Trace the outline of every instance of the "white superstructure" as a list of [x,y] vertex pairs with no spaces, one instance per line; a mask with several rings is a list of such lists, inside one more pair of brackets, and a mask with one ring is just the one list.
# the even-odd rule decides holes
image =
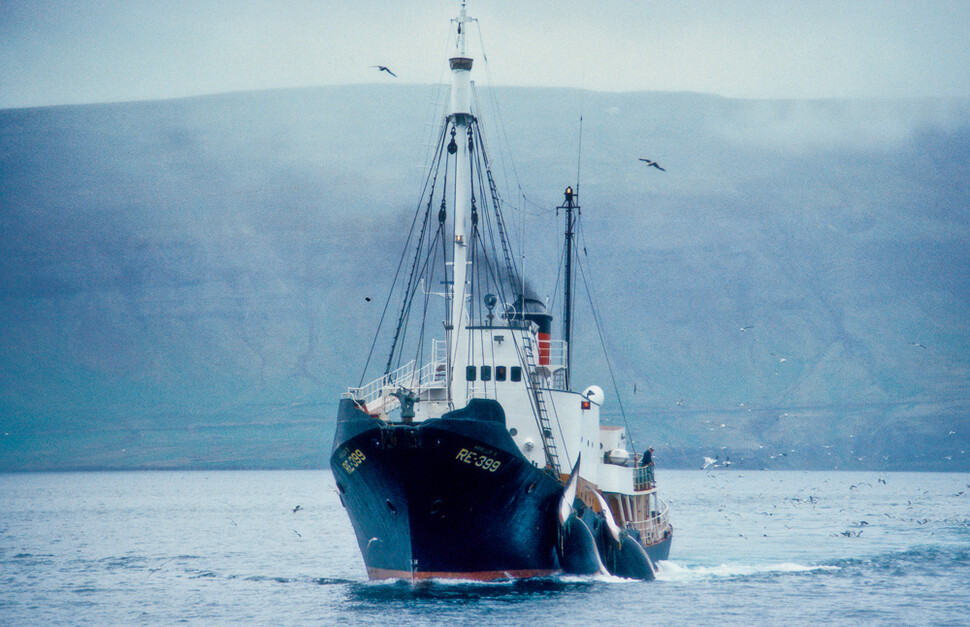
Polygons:
[[[451,98],[442,147],[448,142],[443,168],[450,186],[442,195],[442,213],[448,199],[453,199],[450,208],[450,276],[446,273],[449,318],[444,322],[445,337],[431,341],[431,358],[424,363],[410,362],[364,386],[346,392],[368,414],[385,421],[424,422],[465,406],[473,398],[495,399],[504,409],[507,430],[523,456],[536,467],[547,470],[557,478],[566,476],[581,455],[579,496],[593,509],[602,507],[592,494],[601,491],[617,523],[649,536],[667,529],[666,508],[657,497],[651,467],[636,467],[637,456],[629,451],[629,439],[624,427],[600,425],[600,410],[606,399],[601,388],[592,385],[581,393],[568,390],[568,345],[563,341],[549,339],[550,318],[541,303],[526,297],[522,288],[505,284],[505,296],[489,293],[476,282],[476,248],[482,212],[493,210],[484,194],[475,195],[477,150],[485,150],[476,139],[476,119],[472,107],[472,68],[474,63],[466,48],[466,33],[470,20],[463,4],[457,22],[456,55],[450,58]],[[567,201],[572,208],[573,191],[566,189]]]

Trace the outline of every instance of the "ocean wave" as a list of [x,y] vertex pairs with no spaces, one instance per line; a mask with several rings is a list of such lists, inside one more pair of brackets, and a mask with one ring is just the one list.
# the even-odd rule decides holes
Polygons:
[[809,565],[788,562],[757,564],[730,562],[713,565],[687,565],[671,561],[658,562],[657,580],[673,582],[687,582],[711,579],[745,578],[763,576],[801,574],[827,574],[845,577],[852,577],[867,573],[916,573],[928,575],[942,574],[970,566],[970,546],[923,545],[869,556],[838,559],[819,564]]
[[825,564],[819,565],[805,565],[788,562],[769,564],[754,564],[724,563],[714,566],[685,566],[672,561],[662,561],[657,564],[658,568],[657,579],[663,581],[691,581],[700,579],[746,577],[768,574],[783,574],[838,571],[842,566]]
[[874,571],[915,571],[928,574],[946,573],[955,568],[967,568],[970,564],[970,546],[962,545],[953,546],[935,545],[920,545],[900,551],[893,551],[867,557],[848,558],[834,562],[838,567],[847,571],[865,570]]
[[532,598],[574,590],[588,589],[604,582],[615,581],[637,581],[596,576],[592,577],[565,575],[523,579],[509,579],[494,581],[487,581],[452,579],[427,579],[414,582],[400,579],[391,579],[351,583],[348,589],[348,596],[358,602],[369,604],[373,603],[439,601],[462,604],[484,599],[504,599],[518,602]]

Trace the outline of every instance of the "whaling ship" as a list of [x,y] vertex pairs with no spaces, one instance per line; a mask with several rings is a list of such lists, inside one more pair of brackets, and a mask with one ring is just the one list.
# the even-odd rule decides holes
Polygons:
[[[402,303],[384,374],[372,383],[352,388],[341,397],[331,464],[340,498],[350,518],[370,578],[491,580],[567,574],[605,574],[644,579],[654,579],[658,561],[668,557],[672,535],[666,504],[658,496],[652,465],[638,466],[624,427],[600,425],[600,410],[606,395],[596,385],[572,391],[570,346],[575,222],[579,214],[578,195],[568,187],[560,209],[566,220],[562,338],[552,339],[553,317],[527,287],[513,256],[500,198],[490,166],[471,79],[473,60],[466,50],[467,13],[463,2],[455,25],[455,55],[449,59],[451,74],[450,108],[444,117],[420,205],[408,241],[410,273],[401,274]],[[430,337],[437,326],[434,302],[445,302],[443,337]],[[426,287],[442,284],[446,290],[437,296]]]

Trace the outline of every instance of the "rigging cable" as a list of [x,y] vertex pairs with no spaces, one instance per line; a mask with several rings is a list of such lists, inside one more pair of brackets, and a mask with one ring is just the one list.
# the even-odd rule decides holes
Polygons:
[[[507,188],[509,188],[508,182],[514,178],[515,184],[520,197],[536,209],[543,209],[540,205],[530,200],[525,194],[521,184],[516,165],[512,152],[507,130],[499,105],[494,92],[494,86],[486,53],[481,29],[479,24],[478,31],[483,60],[485,67],[486,80],[489,87],[489,100],[493,110],[495,119],[497,119],[501,137],[504,141],[505,151],[502,155],[502,164]],[[512,168],[512,178],[508,174],[508,167],[505,160]],[[508,205],[518,212],[522,212],[522,209],[513,205]],[[523,238],[519,245],[525,247],[525,239]],[[524,229],[524,217],[523,219],[523,231]]]
[[[431,211],[431,207],[438,175],[437,167],[435,171],[433,177],[429,174],[431,181],[427,205],[424,215],[423,223],[410,273],[398,322],[384,374],[389,374],[403,325],[409,312],[418,262],[423,246]],[[447,125],[442,130],[441,136],[432,166],[440,162],[446,135]],[[415,221],[416,221],[418,212],[416,212]]]
[[[365,364],[358,384],[358,388],[362,386],[380,334],[385,319],[390,307],[390,303],[408,252],[420,212],[420,199],[417,209],[414,213],[408,235],[402,250],[398,265],[395,271],[384,305]],[[424,183],[423,189],[420,198],[422,198],[431,178],[431,170],[429,167]],[[447,128],[447,123],[443,123],[441,133],[443,138]]]
[[583,116],[585,100],[585,65],[584,63],[582,74],[580,97],[579,135],[578,140],[577,169],[575,195],[578,198],[580,194],[580,181],[581,165],[582,147],[583,125]]
[[[506,269],[510,283],[514,287],[520,275],[510,248],[509,238],[502,217],[498,192],[492,175],[482,130],[476,120],[473,124],[481,148],[482,158],[482,167],[487,175],[492,203],[500,239],[505,259]],[[480,184],[484,191],[484,182],[480,180]]]
[[[442,261],[443,283],[447,286],[447,244],[444,235],[447,213],[446,204],[448,185],[448,171],[449,165],[448,158],[446,155],[444,165],[444,172],[442,184],[441,199],[438,215],[438,227],[428,249],[428,256],[425,260],[425,264],[419,275],[423,278],[427,275],[428,282],[433,284],[437,255],[437,244],[440,239],[442,246]],[[431,290],[427,288],[424,293],[420,331],[417,343],[415,362],[423,365],[423,353],[427,323],[428,307],[430,302]],[[446,313],[445,320],[450,310],[446,297]],[[429,204],[433,201],[434,193],[432,189]],[[454,130],[452,126],[452,135],[454,135]],[[434,358],[434,353],[432,353],[432,361]]]
[[[415,354],[415,363],[420,365],[424,363],[423,355],[424,355],[425,338],[428,316],[428,310],[431,292],[425,288],[423,296],[421,323]],[[429,284],[434,277],[434,268],[436,267],[437,251],[437,244],[442,235],[442,230],[440,225],[429,245],[428,252],[429,256],[425,261],[425,268],[431,268],[427,275]],[[424,269],[421,276],[424,277]]]
[[[630,444],[636,449],[632,433],[623,404],[622,399],[606,345],[605,338],[599,316],[595,306],[592,292],[582,263],[578,263],[580,272],[590,305],[590,309],[593,317],[605,358],[622,418],[628,434],[630,438]],[[578,228],[583,238],[585,237],[580,217],[577,221]],[[584,244],[583,250],[588,265],[588,256],[586,253],[586,247]]]
[[[508,303],[514,295],[518,285],[518,281],[514,274],[514,269],[506,260],[506,271],[511,275],[511,283],[507,285],[500,276],[499,267],[489,256],[489,252],[485,246],[486,242],[491,244],[491,251],[496,259],[500,253],[495,243],[496,230],[503,245],[503,253],[507,261],[509,257],[506,231],[501,227],[502,223],[500,203],[494,201],[498,191],[494,190],[494,180],[491,175],[481,127],[475,124],[476,135],[480,148],[473,158],[479,166],[477,178],[473,179],[473,188],[476,181],[481,197],[485,195],[485,182],[482,176],[483,169],[489,180],[489,188],[493,197],[492,210],[483,212],[483,223],[488,229],[489,238],[477,237],[484,259],[483,263],[475,265],[475,271],[481,271],[481,265],[495,285],[502,302]],[[542,440],[547,459],[552,464],[552,459],[546,439],[543,435],[537,391],[530,371],[526,368],[526,381],[530,392],[528,396],[535,426]],[[529,364],[525,357],[524,346],[520,343],[518,333],[511,333],[510,336],[520,363]],[[562,441],[565,440],[555,404],[550,397],[550,401]],[[522,309],[519,313],[522,324],[526,326],[523,291]],[[494,214],[496,225],[492,225],[490,218]],[[513,326],[514,320],[509,318],[509,324]],[[564,453],[568,462],[568,452]],[[506,293],[511,290],[511,295]]]

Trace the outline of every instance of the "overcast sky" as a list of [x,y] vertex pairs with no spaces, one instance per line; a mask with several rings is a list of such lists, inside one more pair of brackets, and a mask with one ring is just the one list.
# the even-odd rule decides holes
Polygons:
[[[491,79],[496,85],[563,86],[612,91],[696,91],[734,97],[848,97],[970,96],[970,1],[960,0],[656,0],[470,0],[469,15],[479,18]],[[413,0],[394,2],[367,0],[0,0],[0,108],[43,105],[168,98],[232,91],[396,80],[369,67],[379,63],[393,68],[402,83],[431,83],[441,79],[451,19],[457,12],[458,0]]]

